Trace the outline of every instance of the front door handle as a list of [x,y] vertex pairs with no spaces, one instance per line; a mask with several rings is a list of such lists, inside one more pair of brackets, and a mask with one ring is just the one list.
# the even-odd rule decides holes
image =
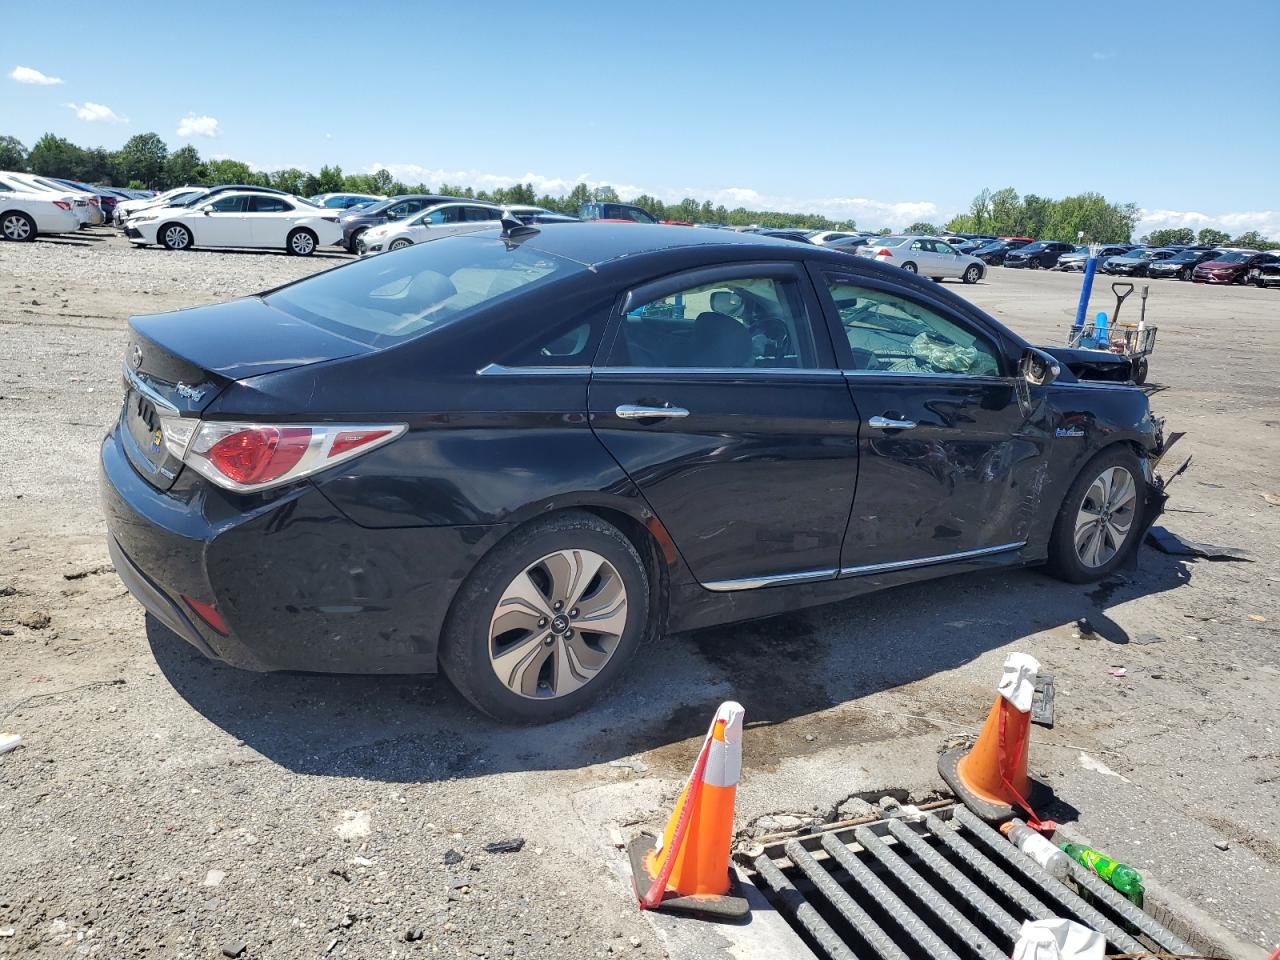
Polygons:
[[636,420],[660,418],[684,418],[689,416],[690,410],[670,405],[656,406],[623,404],[617,407],[615,413],[619,418],[627,420]]
[[913,420],[899,419],[893,419],[882,416],[872,416],[868,422],[868,427],[876,429],[911,429],[916,427],[917,423]]

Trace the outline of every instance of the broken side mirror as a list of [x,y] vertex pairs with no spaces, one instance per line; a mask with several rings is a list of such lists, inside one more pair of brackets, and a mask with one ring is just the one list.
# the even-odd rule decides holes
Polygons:
[[1023,353],[1019,363],[1019,375],[1026,383],[1042,386],[1046,386],[1054,382],[1062,371],[1059,362],[1048,353],[1029,346]]

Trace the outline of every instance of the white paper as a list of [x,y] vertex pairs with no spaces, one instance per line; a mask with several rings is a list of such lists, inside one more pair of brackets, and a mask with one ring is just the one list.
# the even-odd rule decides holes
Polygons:
[[1105,960],[1105,940],[1102,935],[1071,920],[1055,918],[1024,922],[1012,954],[1012,960]]
[[1003,667],[1003,674],[997,688],[999,694],[1007,700],[1018,710],[1024,714],[1030,711],[1034,693],[1034,685],[1040,666],[1035,658],[1027,654],[1015,653],[1008,654]]

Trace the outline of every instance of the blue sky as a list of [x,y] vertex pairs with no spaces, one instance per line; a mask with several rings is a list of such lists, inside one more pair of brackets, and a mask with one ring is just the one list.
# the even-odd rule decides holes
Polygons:
[[1038,3],[881,2],[877,3],[487,3],[277,2],[221,5],[207,17],[172,2],[133,2],[104,18],[100,4],[63,0],[56,15],[39,3],[8,4],[0,44],[0,130],[30,145],[45,131],[114,149],[136,132],[155,130],[174,148],[190,141],[206,156],[230,156],[262,169],[337,163],[349,172],[387,167],[404,179],[492,186],[527,180],[558,193],[580,179],[673,200],[690,195],[728,204],[853,215],[862,226],[902,226],[914,219],[945,220],[984,186],[1058,196],[1092,189],[1144,208],[1145,224],[1259,229],[1280,238],[1280,2]]

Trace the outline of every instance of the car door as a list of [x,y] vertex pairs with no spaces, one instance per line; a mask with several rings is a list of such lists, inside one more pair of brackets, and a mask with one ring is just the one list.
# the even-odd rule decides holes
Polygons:
[[248,197],[242,194],[222,195],[201,206],[199,217],[189,219],[195,246],[252,246],[247,210]]
[[937,275],[932,272],[935,267],[932,248],[932,243],[920,238],[909,241],[907,245],[908,249],[903,255],[904,261],[909,261],[915,264],[918,274],[925,276]]
[[1047,463],[1048,441],[1041,408],[1020,401],[1013,363],[998,336],[965,313],[913,289],[823,265],[813,267],[836,348],[861,423],[858,489],[840,558],[844,575],[859,575],[1015,550],[1026,541]]
[[937,272],[933,275],[942,277],[957,278],[961,277],[963,273],[963,267],[960,254],[954,247],[944,241],[933,241],[934,252],[937,264]]
[[597,436],[642,492],[698,581],[709,589],[723,591],[835,578],[857,476],[858,422],[808,278],[798,263],[711,265],[631,289],[617,305],[589,386],[590,421]]
[[249,196],[248,212],[246,214],[254,247],[281,249],[285,248],[288,233],[294,227],[296,207],[280,196],[262,194]]
[[442,204],[432,208],[415,221],[411,236],[415,243],[423,242],[466,231],[467,227],[464,218],[464,204]]
[[468,206],[463,209],[463,221],[456,232],[470,232],[481,229],[497,226],[501,219],[502,213],[500,209],[484,206]]

